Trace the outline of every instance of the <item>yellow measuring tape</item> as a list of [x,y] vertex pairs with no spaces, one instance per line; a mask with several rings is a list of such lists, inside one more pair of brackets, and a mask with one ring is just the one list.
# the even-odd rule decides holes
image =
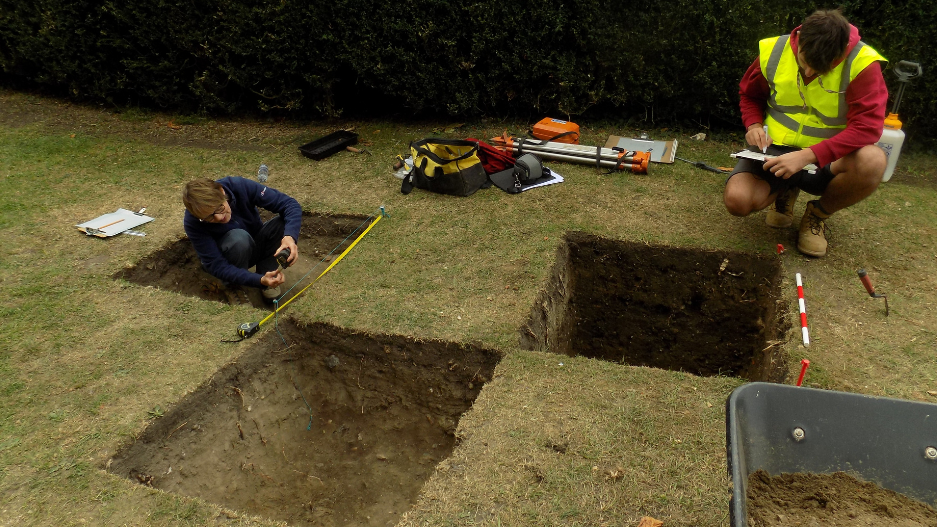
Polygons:
[[275,316],[281,310],[287,306],[293,300],[298,297],[327,273],[349,252],[353,249],[358,242],[383,218],[383,214],[379,214],[374,220],[322,273],[318,277],[279,307],[273,312],[257,323],[245,323],[238,326],[237,331],[238,335],[244,338],[249,338],[259,330],[261,326]]

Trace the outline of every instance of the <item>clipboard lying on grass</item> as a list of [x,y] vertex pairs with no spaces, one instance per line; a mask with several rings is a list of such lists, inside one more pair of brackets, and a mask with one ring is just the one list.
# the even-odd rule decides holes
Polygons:
[[675,156],[678,143],[677,139],[666,141],[656,141],[641,139],[625,138],[611,135],[608,139],[603,148],[621,148],[626,151],[637,151],[650,153],[650,162],[669,164],[674,163]]
[[102,215],[92,220],[76,225],[79,230],[90,236],[94,236],[102,238],[110,237],[151,221],[155,218],[142,214],[144,208],[139,212],[133,212],[125,209],[119,208],[116,212]]

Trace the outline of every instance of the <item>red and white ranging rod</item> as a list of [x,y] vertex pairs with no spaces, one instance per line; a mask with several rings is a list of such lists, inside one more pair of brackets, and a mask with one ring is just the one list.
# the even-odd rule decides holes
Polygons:
[[809,337],[803,289],[802,278],[800,273],[796,273],[796,281],[799,304],[801,324],[802,326],[803,342],[805,347],[809,347]]

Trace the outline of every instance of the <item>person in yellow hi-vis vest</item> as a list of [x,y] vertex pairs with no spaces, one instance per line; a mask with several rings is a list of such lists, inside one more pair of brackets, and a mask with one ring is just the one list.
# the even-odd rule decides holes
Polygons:
[[[798,248],[804,254],[822,258],[827,252],[826,221],[831,214],[857,203],[873,193],[882,179],[888,161],[885,152],[875,144],[882,135],[888,95],[882,72],[886,59],[859,39],[859,33],[838,10],[821,10],[812,14],[790,34],[762,40],[759,46],[759,56],[749,68],[740,83],[740,105],[747,141],[755,150],[778,156],[764,162],[741,158],[726,182],[724,200],[727,210],[735,216],[745,216],[773,205],[766,218],[767,225],[781,229],[793,224],[795,202],[801,189],[820,198],[808,202],[799,227]],[[813,175],[803,169],[810,163],[819,167]]]

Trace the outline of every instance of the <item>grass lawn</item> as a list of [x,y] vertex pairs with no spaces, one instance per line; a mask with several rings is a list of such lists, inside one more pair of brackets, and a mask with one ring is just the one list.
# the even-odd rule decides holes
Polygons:
[[[334,269],[282,312],[300,324],[325,323],[368,335],[401,335],[415,342],[449,342],[497,351],[504,355],[454,432],[457,444],[449,457],[437,462],[410,509],[393,517],[401,525],[636,525],[642,516],[654,516],[669,526],[727,525],[731,483],[726,474],[724,400],[744,379],[728,376],[701,377],[685,373],[522,349],[519,330],[552,277],[557,250],[570,230],[644,244],[771,255],[784,243],[782,297],[790,314],[798,313],[794,273],[803,274],[812,344],[803,348],[796,316],[787,315],[794,326],[779,345],[793,383],[802,358],[810,359],[807,386],[937,403],[937,173],[935,156],[903,154],[895,176],[869,198],[831,218],[830,255],[816,260],[796,253],[796,231],[767,228],[763,213],[740,219],[727,214],[720,199],[725,177],[687,164],[653,165],[649,175],[605,174],[589,166],[547,162],[566,182],[512,196],[491,187],[465,199],[416,190],[404,197],[390,167],[412,140],[432,136],[491,138],[505,130],[524,135],[527,123],[282,122],[245,122],[184,118],[134,111],[121,114],[0,90],[0,311],[0,525],[276,525],[276,521],[198,498],[163,491],[107,470],[116,454],[227,365],[257,345],[285,348],[271,323],[252,339],[229,345],[237,324],[265,317],[263,309],[204,300],[114,278],[117,273],[183,238],[181,188],[193,177],[253,176],[262,162],[270,166],[270,185],[295,197],[309,213],[370,215],[383,205],[389,213]],[[742,149],[742,135],[715,134],[703,142],[666,130],[649,130],[653,139],[679,139],[679,157],[730,166],[729,153]],[[73,226],[119,208],[142,209],[156,220],[141,227],[147,236],[86,237]],[[335,130],[353,126],[371,155],[342,152],[318,163],[298,155],[297,146]],[[640,131],[603,123],[583,123],[582,144],[603,144],[609,135],[633,136]],[[889,295],[890,317],[881,300],[869,298],[855,274],[866,268],[878,291]],[[319,525],[345,525],[338,512],[320,507]],[[301,407],[290,384],[278,385]],[[801,195],[794,214],[802,214],[807,198]],[[354,525],[385,525],[364,519]]]

